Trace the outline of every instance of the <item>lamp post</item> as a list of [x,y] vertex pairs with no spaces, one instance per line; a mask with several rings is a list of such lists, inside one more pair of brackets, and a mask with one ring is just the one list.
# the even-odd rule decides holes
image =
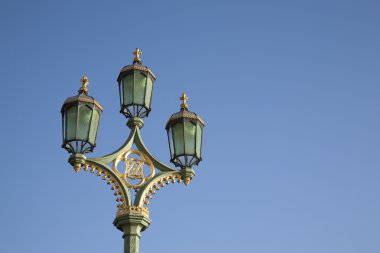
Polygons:
[[87,158],[84,154],[92,152],[96,145],[96,140],[102,108],[94,98],[88,95],[88,80],[85,75],[81,80],[82,85],[77,96],[69,97],[64,103],[61,110],[62,116],[62,130],[63,142],[62,147],[70,153],[69,162],[77,172],[84,171],[95,173],[109,184],[117,199],[117,208],[116,217],[113,223],[123,233],[125,253],[138,253],[141,234],[150,224],[148,205],[156,191],[168,184],[183,181],[187,186],[195,175],[192,167],[201,161],[202,137],[204,122],[197,114],[189,111],[187,103],[188,98],[184,92],[181,97],[182,102],[180,111],[171,116],[166,125],[168,137],[171,161],[179,170],[166,165],[157,160],[148,150],[143,142],[140,131],[144,124],[142,118],[147,117],[151,110],[152,91],[156,77],[148,67],[142,65],[140,56],[142,52],[137,48],[134,53],[135,57],[132,64],[122,68],[117,79],[118,83],[120,100],[120,112],[128,119],[127,125],[130,129],[130,133],[126,141],[119,149],[105,156],[92,158]]

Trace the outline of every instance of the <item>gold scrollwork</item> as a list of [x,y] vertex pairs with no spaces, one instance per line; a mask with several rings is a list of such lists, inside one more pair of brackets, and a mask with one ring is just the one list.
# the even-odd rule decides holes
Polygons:
[[119,209],[121,208],[125,208],[127,205],[127,196],[125,196],[119,183],[117,178],[108,172],[100,166],[98,166],[90,162],[86,161],[85,165],[84,166],[84,171],[90,171],[88,172],[98,175],[96,176],[101,176],[102,180],[107,180],[107,185],[112,185],[110,190],[114,191],[114,195],[117,197],[116,201],[121,204],[117,205]]
[[[130,149],[126,153],[122,154],[114,160],[113,166],[113,170],[118,176],[128,187],[135,188],[141,187],[148,180],[154,176],[155,172],[154,166],[150,159],[143,153],[137,150]],[[117,167],[120,161],[125,163],[125,168],[124,172],[120,172]],[[149,166],[150,171],[149,175],[146,176],[145,177],[143,167],[145,165]],[[128,179],[139,180],[139,182],[135,184],[128,181]],[[128,157],[133,154],[140,158]]]
[[150,204],[150,200],[154,197],[153,196],[151,196],[156,194],[156,190],[159,190],[161,186],[162,187],[171,183],[175,183],[177,181],[179,184],[182,180],[182,176],[178,173],[179,174],[173,174],[159,179],[150,186],[147,190],[145,194],[142,202],[143,205],[147,206]]

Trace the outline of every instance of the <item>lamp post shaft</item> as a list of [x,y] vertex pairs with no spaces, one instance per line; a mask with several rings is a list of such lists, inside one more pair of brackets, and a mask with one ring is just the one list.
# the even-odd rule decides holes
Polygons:
[[117,228],[123,232],[124,246],[124,253],[139,253],[139,243],[141,235],[141,232],[145,230],[149,226],[151,221],[146,215],[135,213],[128,213],[130,214],[119,215],[114,219],[114,224]]
[[124,233],[123,237],[124,241],[124,253],[138,253],[139,251],[139,246],[140,234],[134,233]]

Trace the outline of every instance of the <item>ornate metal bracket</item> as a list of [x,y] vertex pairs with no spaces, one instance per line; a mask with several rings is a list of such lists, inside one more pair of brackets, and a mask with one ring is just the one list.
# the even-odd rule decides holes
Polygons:
[[[81,168],[102,177],[103,180],[107,180],[107,184],[112,185],[111,188],[117,198],[118,205],[117,216],[128,214],[140,214],[148,218],[150,213],[147,208],[149,201],[159,188],[170,183],[179,182],[183,181],[187,185],[195,174],[193,170],[189,168],[181,171],[177,170],[158,161],[148,150],[144,144],[140,133],[140,129],[143,125],[142,119],[137,118],[133,118],[128,121],[128,126],[132,129],[125,143],[117,150],[105,156],[92,158],[87,158],[83,155],[79,155],[70,157],[69,161],[79,173]],[[119,169],[118,165],[125,163],[124,169]],[[133,200],[132,191],[136,192]]]

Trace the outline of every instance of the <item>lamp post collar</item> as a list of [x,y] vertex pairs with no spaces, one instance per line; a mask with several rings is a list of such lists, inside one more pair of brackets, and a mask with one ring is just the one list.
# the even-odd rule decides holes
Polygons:
[[144,125],[144,123],[142,119],[138,117],[132,117],[134,118],[130,118],[127,123],[127,126],[132,129],[132,128],[136,126],[141,129]]

